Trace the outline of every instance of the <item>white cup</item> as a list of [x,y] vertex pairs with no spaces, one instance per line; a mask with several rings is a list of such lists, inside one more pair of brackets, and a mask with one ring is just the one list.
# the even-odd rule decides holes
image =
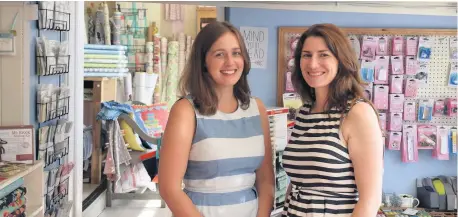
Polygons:
[[406,208],[415,208],[419,206],[420,202],[418,198],[414,198],[412,195],[404,194],[399,194],[399,198],[401,199],[401,207]]

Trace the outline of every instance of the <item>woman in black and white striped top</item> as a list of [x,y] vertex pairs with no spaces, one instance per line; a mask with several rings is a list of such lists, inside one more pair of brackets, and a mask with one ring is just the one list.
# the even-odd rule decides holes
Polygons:
[[370,217],[375,216],[381,203],[383,163],[383,152],[382,135],[379,125],[376,111],[370,102],[365,98],[358,68],[358,60],[345,34],[333,24],[316,24],[303,33],[298,43],[295,53],[295,62],[296,68],[293,74],[293,83],[296,90],[301,96],[305,103],[296,116],[295,124],[289,143],[285,149],[283,157],[283,165],[291,181],[288,189],[283,216],[292,217],[296,216],[325,217],[333,216],[346,217]]

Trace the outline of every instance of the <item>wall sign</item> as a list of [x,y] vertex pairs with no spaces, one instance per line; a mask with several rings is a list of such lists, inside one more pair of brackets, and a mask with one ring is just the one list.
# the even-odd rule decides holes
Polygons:
[[266,68],[267,56],[268,32],[268,28],[256,27],[240,27],[240,31],[244,40],[250,57],[251,63],[251,68]]

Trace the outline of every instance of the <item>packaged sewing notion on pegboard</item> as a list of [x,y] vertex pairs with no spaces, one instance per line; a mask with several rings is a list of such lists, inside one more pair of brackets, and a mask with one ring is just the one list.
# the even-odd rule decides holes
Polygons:
[[288,129],[288,115],[289,111],[288,108],[276,107],[274,108],[267,108],[267,113],[269,121],[270,131],[271,140],[273,144],[271,145],[275,147],[276,151],[283,151],[286,146],[287,142],[288,134],[287,127]]

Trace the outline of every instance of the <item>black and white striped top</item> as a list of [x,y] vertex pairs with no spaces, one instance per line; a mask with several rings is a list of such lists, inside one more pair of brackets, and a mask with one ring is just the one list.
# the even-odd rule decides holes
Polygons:
[[352,106],[357,103],[364,100],[359,100],[349,101],[347,109],[343,112],[334,108],[327,112],[319,113],[310,113],[311,104],[307,103],[300,109],[296,117],[295,123],[290,140],[283,154],[283,166],[291,180],[292,190],[290,194],[286,198],[283,216],[293,217],[296,216],[308,216],[312,217],[325,216],[350,216],[358,199],[358,194],[356,186],[353,167],[348,150],[340,138],[340,127],[342,115],[346,115]]

